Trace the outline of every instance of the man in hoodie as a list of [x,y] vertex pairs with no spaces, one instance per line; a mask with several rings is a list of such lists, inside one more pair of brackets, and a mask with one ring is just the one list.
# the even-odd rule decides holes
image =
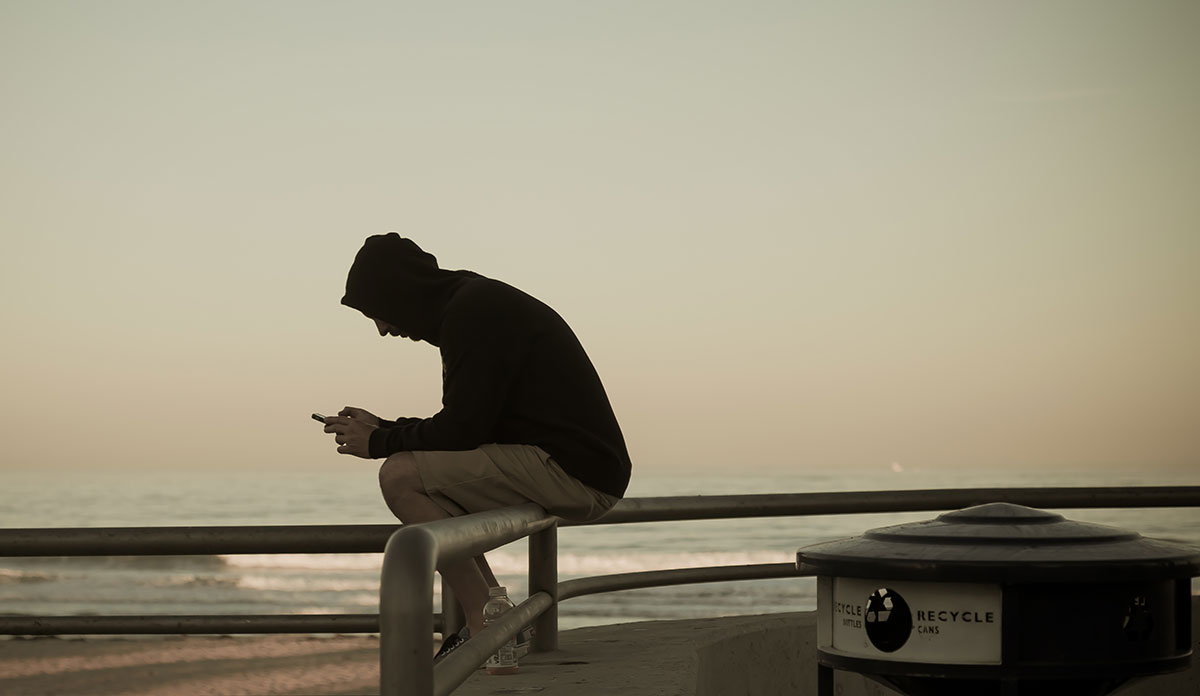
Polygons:
[[[625,494],[632,466],[624,440],[603,386],[583,347],[563,319],[547,305],[507,284],[471,272],[440,269],[435,258],[396,233],[368,237],[349,271],[343,304],[361,312],[374,323],[380,335],[427,342],[440,349],[443,365],[443,409],[430,417],[386,420],[358,407],[347,407],[326,421],[325,431],[335,435],[339,453],[385,460],[379,472],[382,494],[389,508],[404,523],[420,523],[533,501],[554,515],[573,520],[591,520],[605,513]],[[446,636],[441,654],[458,646],[469,634],[482,630],[482,610],[495,579],[482,556],[438,568],[461,602],[468,626],[464,635]]]

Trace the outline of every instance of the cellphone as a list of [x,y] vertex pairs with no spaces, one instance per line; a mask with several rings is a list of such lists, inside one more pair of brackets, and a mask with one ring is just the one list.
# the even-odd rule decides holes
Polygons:
[[322,423],[325,423],[325,416],[318,413],[312,413],[311,416],[313,419]]

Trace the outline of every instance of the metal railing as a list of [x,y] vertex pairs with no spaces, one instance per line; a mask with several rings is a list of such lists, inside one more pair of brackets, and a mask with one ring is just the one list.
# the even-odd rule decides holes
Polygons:
[[[548,515],[531,504],[418,525],[378,525],[28,529],[0,529],[0,556],[68,556],[323,553],[383,553],[379,614],[208,616],[115,616],[55,617],[0,616],[0,634],[380,632],[380,694],[448,694],[469,677],[483,660],[526,625],[534,624],[533,652],[555,650],[558,642],[557,602],[589,594],[668,585],[799,576],[792,563],[673,569],[588,577],[557,582],[557,526],[576,526]],[[946,510],[991,502],[1008,502],[1044,508],[1200,507],[1200,486],[1175,487],[997,488],[667,497],[626,499],[594,524]],[[430,658],[438,623],[451,624],[452,594],[443,591],[443,622],[433,611],[434,571],[438,564],[472,557],[527,536],[529,540],[529,597],[492,627],[475,636],[434,668]]]

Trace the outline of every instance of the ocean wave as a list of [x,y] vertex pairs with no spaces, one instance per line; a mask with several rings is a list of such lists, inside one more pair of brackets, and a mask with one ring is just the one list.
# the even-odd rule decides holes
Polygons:
[[[794,562],[794,552],[755,550],[746,551],[678,552],[633,551],[582,553],[566,553],[560,548],[558,567],[561,574],[588,575],[676,568]],[[237,570],[340,571],[350,572],[361,571],[380,572],[382,561],[382,554],[263,554],[259,555],[230,555],[220,557],[226,567]],[[501,550],[490,552],[485,556],[496,573],[526,573],[528,568],[528,553]]]
[[[668,569],[795,562],[794,553],[763,551],[726,552],[664,552],[584,553],[565,553],[559,552],[558,559],[558,569],[561,576],[586,576]],[[499,552],[487,556],[490,565],[497,574],[523,574],[528,572],[528,554]]]
[[[632,553],[558,554],[559,573],[566,575],[590,575],[676,568],[791,562],[794,558],[790,553],[754,551],[750,552],[657,553],[653,552]],[[226,556],[225,562],[230,570],[260,570],[338,572],[357,574],[361,572],[378,573],[381,567],[381,555],[375,554],[316,555],[279,554],[281,555],[264,555]],[[525,574],[528,568],[528,558],[526,553],[492,552],[486,555],[494,572],[508,574]]]
[[267,591],[292,592],[378,592],[380,584],[378,578],[314,578],[303,576],[277,576],[247,575],[236,579],[235,583],[238,588],[245,589]]
[[224,557],[216,555],[151,555],[147,556],[64,556],[13,558],[4,559],[4,566],[38,570],[124,570],[147,571],[170,570],[218,570],[225,566]]
[[220,556],[224,565],[236,569],[276,569],[326,571],[379,571],[382,563],[382,554],[247,554]]
[[206,575],[175,575],[164,577],[157,577],[137,583],[149,587],[170,588],[199,587],[212,588],[235,588],[239,586],[239,579],[235,577],[226,577]]
[[35,583],[50,582],[56,579],[55,575],[46,573],[27,571],[13,570],[4,568],[0,568],[0,585],[12,584]]

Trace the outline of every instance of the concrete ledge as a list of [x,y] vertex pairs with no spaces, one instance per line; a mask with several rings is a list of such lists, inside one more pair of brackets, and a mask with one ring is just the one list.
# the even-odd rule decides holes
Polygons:
[[[698,685],[722,667],[701,667],[702,660],[716,658],[723,662],[744,654],[743,650],[734,650],[738,637],[749,634],[759,636],[771,631],[788,633],[794,636],[815,635],[815,613],[806,613],[712,619],[644,622],[586,628],[563,632],[560,636],[560,651],[526,655],[521,661],[519,674],[510,676],[490,676],[481,670],[454,693],[470,696],[488,694],[561,693],[573,696],[606,696],[610,694],[654,694],[664,696],[690,696],[698,693]],[[789,624],[802,622],[808,629],[789,629]],[[799,661],[795,661],[796,669],[803,671]],[[811,669],[815,685],[815,667],[808,665]],[[802,675],[795,675],[795,681],[802,681]],[[744,668],[735,671],[740,675]]]
[[[645,622],[586,628],[562,632],[558,652],[528,655],[521,660],[519,675],[489,676],[481,669],[454,693],[466,696],[493,696],[521,694],[568,694],[572,696],[729,696],[816,695],[815,611],[794,613],[693,620]],[[1116,692],[1121,696],[1197,696],[1200,692],[1200,667],[1194,657],[1190,671],[1162,675],[1129,684]],[[899,696],[896,692],[862,675],[837,671],[835,681],[837,696]],[[1200,598],[1193,598],[1193,650],[1200,653]]]

